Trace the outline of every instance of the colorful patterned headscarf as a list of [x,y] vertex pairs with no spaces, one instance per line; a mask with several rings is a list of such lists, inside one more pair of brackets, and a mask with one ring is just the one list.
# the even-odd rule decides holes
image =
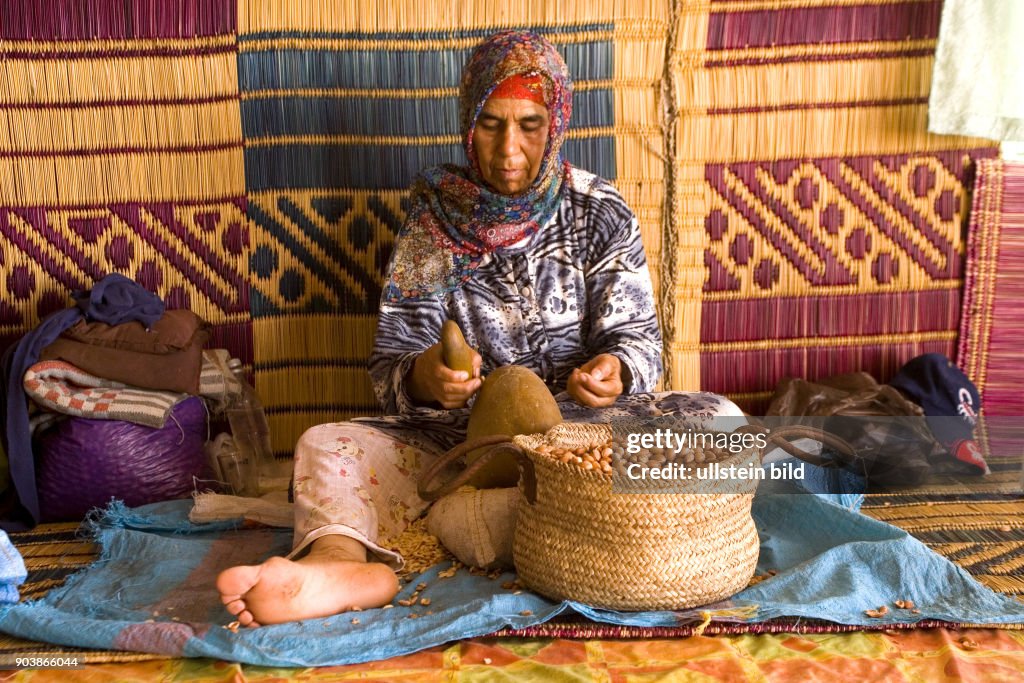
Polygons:
[[[426,169],[415,179],[411,193],[411,210],[396,243],[391,275],[384,292],[385,301],[417,300],[453,291],[469,280],[487,253],[518,242],[536,233],[556,212],[569,166],[560,155],[572,109],[572,82],[564,60],[545,38],[528,31],[503,31],[492,36],[474,50],[463,71],[460,93],[460,123],[469,167],[447,164]],[[493,90],[510,76],[541,76],[551,127],[537,178],[525,192],[514,196],[503,195],[488,187],[482,178],[473,144],[473,135],[479,113]]]

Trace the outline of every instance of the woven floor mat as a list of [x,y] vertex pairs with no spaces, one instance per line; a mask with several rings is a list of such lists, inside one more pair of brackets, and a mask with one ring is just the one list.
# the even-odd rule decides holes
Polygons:
[[995,590],[1022,599],[1024,592],[1024,499],[1021,493],[1021,479],[1024,456],[988,458],[992,474],[984,477],[934,477],[919,487],[868,495],[862,509],[865,514],[904,529],[936,551],[962,567],[982,583]]

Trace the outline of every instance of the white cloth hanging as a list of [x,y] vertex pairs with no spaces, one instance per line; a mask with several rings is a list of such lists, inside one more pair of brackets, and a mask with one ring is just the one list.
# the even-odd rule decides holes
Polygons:
[[935,133],[965,135],[1005,141],[1024,141],[1024,0],[945,0],[942,14],[929,102],[929,131]]

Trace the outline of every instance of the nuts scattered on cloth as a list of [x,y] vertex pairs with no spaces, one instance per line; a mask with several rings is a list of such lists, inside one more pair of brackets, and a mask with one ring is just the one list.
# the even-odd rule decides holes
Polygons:
[[426,530],[426,521],[423,517],[410,524],[402,534],[388,543],[381,541],[382,545],[389,546],[404,557],[405,564],[398,576],[405,576],[416,575],[444,561],[453,559],[437,538]]
[[[916,609],[915,603],[912,600],[896,599],[892,603],[895,608],[909,611],[913,614],[920,614],[920,610]],[[875,609],[871,609],[865,610],[865,614],[869,617],[874,618],[880,618],[889,613],[889,608],[885,604]]]
[[459,568],[463,566],[459,561],[453,561],[450,568],[439,572],[438,577],[443,579],[446,578],[450,578],[454,576]]

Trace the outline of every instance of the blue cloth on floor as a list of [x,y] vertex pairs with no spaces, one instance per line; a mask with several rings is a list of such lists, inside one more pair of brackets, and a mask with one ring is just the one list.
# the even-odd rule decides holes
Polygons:
[[22,556],[13,545],[5,532],[0,531],[0,605],[17,603],[19,599],[18,587],[27,579],[27,571]]
[[[408,597],[421,582],[430,605],[400,606],[232,632],[224,626],[231,621],[214,589],[214,578],[222,568],[289,550],[291,530],[238,528],[234,522],[195,526],[186,521],[190,500],[131,509],[113,504],[93,526],[103,551],[99,560],[39,601],[0,608],[0,631],[15,636],[71,646],[142,651],[170,656],[211,657],[270,666],[313,666],[355,663],[400,655],[458,639],[488,634],[504,627],[524,628],[573,610],[599,622],[641,626],[673,626],[700,621],[706,609],[718,620],[739,621],[745,609],[751,622],[784,616],[823,618],[842,623],[875,625],[931,619],[977,623],[1024,623],[1024,604],[990,590],[900,529],[862,516],[839,496],[771,495],[755,496],[753,512],[762,540],[759,572],[779,572],[718,605],[693,610],[628,613],[603,610],[568,602],[557,603],[523,590],[519,594],[501,585],[515,577],[510,572],[494,580],[461,570],[449,579],[437,575],[447,566],[437,566],[410,581],[398,598]],[[914,600],[921,614],[892,608],[881,620],[867,617],[863,611],[898,599]]]
[[[758,493],[762,495],[767,493],[782,494],[790,493],[809,494],[837,494],[837,498],[844,506],[851,505],[856,509],[862,500],[867,489],[866,478],[841,467],[823,467],[811,464],[789,455],[776,456],[769,460],[766,456],[763,466],[766,471],[765,479],[758,483]],[[803,476],[796,478],[789,476],[797,467]]]

